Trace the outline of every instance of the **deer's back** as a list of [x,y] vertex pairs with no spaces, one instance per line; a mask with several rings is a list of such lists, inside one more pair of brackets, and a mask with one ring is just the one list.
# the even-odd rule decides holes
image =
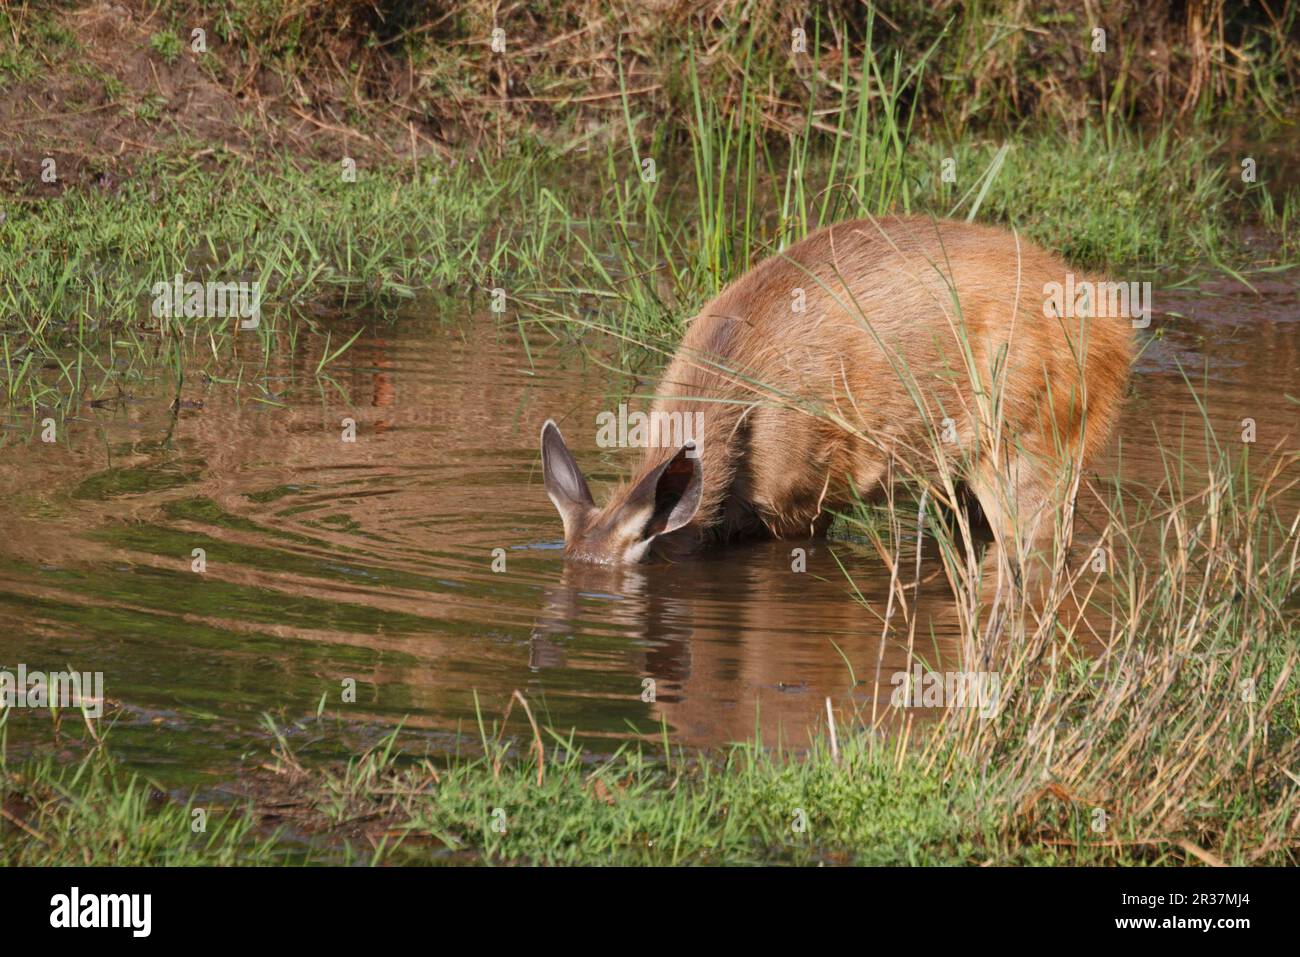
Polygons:
[[[988,395],[997,376],[1006,420],[1019,432],[1034,431],[1047,403],[1059,420],[1072,420],[1069,408],[1087,391],[1089,450],[1108,430],[1121,398],[1131,353],[1131,324],[1124,318],[1093,318],[1082,332],[1079,319],[1048,318],[1043,311],[1045,283],[1064,282],[1070,267],[1027,240],[999,228],[910,217],[891,217],[876,221],[855,221],[824,229],[760,264],[718,296],[693,319],[660,388],[660,405],[673,405],[685,395],[762,403],[760,409],[803,402],[886,434],[908,432],[924,415],[922,406],[960,421],[971,412],[977,378]],[[714,414],[721,427],[732,427],[729,417]]]

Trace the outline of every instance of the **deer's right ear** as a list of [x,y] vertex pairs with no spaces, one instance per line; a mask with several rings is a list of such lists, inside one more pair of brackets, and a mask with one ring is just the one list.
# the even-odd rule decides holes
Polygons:
[[558,428],[552,420],[547,420],[541,431],[541,446],[544,483],[547,494],[560,513],[564,525],[566,540],[570,538],[585,513],[594,508],[594,502],[586,480],[566,445]]

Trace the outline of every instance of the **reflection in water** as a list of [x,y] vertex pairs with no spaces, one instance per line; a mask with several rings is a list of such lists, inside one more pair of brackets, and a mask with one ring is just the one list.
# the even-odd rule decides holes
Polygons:
[[[323,342],[282,343],[259,377],[232,386],[189,372],[178,405],[165,371],[145,389],[61,425],[61,443],[8,443],[0,455],[0,666],[104,671],[106,696],[128,709],[114,736],[142,764],[216,768],[241,755],[265,710],[289,719],[313,714],[323,694],[331,711],[389,725],[408,715],[410,726],[438,736],[500,714],[514,688],[528,695],[541,720],[590,740],[658,734],[661,723],[682,744],[705,744],[762,735],[799,744],[832,695],[841,709],[884,700],[892,673],[908,668],[908,640],[925,662],[953,667],[960,657],[958,616],[936,563],[926,562],[919,591],[907,593],[909,624],[882,641],[890,579],[874,550],[848,542],[769,543],[735,548],[680,565],[625,568],[567,565],[561,560],[559,522],[541,487],[536,444],[538,423],[554,415],[596,484],[622,476],[634,452],[595,449],[595,415],[644,385],[611,375],[565,343],[534,341],[524,350],[515,325],[448,321],[414,314],[377,323],[317,380]],[[1139,488],[1165,476],[1154,435],[1183,450],[1192,476],[1204,460],[1201,415],[1180,372],[1206,391],[1209,418],[1221,436],[1236,437],[1243,417],[1255,419],[1260,450],[1297,447],[1296,408],[1285,395],[1300,396],[1300,302],[1294,282],[1270,281],[1260,299],[1222,285],[1204,294],[1158,295],[1153,338],[1140,360],[1120,439],[1097,473]],[[1085,500],[1077,528],[1085,542],[1099,519]],[[356,704],[339,701],[345,679],[358,683]],[[795,547],[807,548],[807,571],[791,571]],[[332,327],[334,343],[356,331],[356,320]],[[205,550],[206,571],[191,570],[195,548]],[[344,418],[356,421],[356,442],[345,441]]]

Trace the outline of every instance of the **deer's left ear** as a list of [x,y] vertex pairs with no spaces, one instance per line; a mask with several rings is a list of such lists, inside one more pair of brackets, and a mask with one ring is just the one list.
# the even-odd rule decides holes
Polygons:
[[548,495],[560,513],[565,528],[566,540],[572,536],[583,515],[594,507],[594,502],[586,480],[564,441],[558,428],[553,421],[547,420],[543,427],[541,435],[541,447],[544,483]]
[[698,458],[687,454],[694,450],[694,444],[688,443],[673,458],[645,476],[628,496],[628,507],[650,512],[641,534],[643,541],[674,531],[688,524],[694,517],[699,507],[702,493],[702,467]]

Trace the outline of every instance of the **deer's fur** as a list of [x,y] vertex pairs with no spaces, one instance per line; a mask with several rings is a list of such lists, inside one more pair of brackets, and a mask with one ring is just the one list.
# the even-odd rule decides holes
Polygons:
[[944,463],[957,467],[1001,543],[1031,541],[1043,532],[1047,510],[1064,494],[1060,476],[1074,472],[1103,446],[1121,408],[1132,352],[1132,322],[1127,316],[1046,316],[1045,284],[1067,282],[1068,265],[1013,232],[987,226],[906,216],[848,222],[820,230],[757,266],[722,292],[693,319],[657,390],[652,411],[703,412],[703,436],[696,459],[679,447],[648,447],[633,479],[598,508],[553,422],[543,428],[543,459],[547,490],[564,519],[567,554],[575,558],[608,562],[638,561],[653,553],[677,554],[746,535],[803,536],[825,527],[828,511],[843,506],[855,492],[868,494],[899,469],[930,476]]

